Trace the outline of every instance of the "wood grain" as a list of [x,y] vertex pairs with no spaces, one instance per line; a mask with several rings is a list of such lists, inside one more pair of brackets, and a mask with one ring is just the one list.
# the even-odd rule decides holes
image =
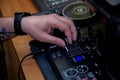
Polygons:
[[[17,71],[16,71],[18,67],[18,62],[20,62],[20,61],[26,54],[31,53],[31,51],[29,45],[29,41],[33,39],[28,35],[24,35],[26,36],[18,36],[10,40],[4,42],[4,47],[6,51],[5,50],[6,54],[6,61],[8,67],[9,65],[8,69],[12,69],[10,70],[14,71],[12,76],[14,76],[15,79],[12,78],[13,77],[8,76],[10,79],[8,80],[17,80],[15,76],[17,76]],[[17,12],[29,12],[33,14],[34,13],[40,12],[39,11],[34,3],[34,1],[32,0],[0,0],[0,7],[1,13],[3,17],[14,16],[14,13]],[[31,57],[30,57],[26,59],[25,60],[22,64],[22,68],[24,76],[26,80],[44,80],[44,77],[36,61],[32,55]],[[14,58],[13,60],[11,59],[10,61],[10,58]],[[15,60],[17,61],[14,61]],[[11,62],[12,61],[14,62]],[[13,66],[15,67],[12,67]]]

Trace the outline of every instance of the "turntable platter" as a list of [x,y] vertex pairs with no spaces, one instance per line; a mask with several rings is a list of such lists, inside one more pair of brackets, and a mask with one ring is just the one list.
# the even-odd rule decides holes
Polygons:
[[90,7],[86,5],[84,1],[79,1],[77,2],[71,3],[64,7],[62,11],[62,15],[73,20],[74,21],[76,26],[78,27],[79,25],[80,27],[83,26],[81,27],[88,26],[89,24],[93,24],[97,22],[95,21],[98,21],[98,17],[99,18],[97,14],[98,13],[93,11],[89,8]]

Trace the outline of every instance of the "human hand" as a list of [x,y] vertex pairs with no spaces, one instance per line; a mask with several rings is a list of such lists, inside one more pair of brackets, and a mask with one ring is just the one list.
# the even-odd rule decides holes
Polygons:
[[76,40],[77,32],[74,24],[72,20],[66,18],[55,14],[47,14],[49,15],[36,16],[24,17],[22,20],[22,30],[30,35],[35,39],[39,41],[44,42],[55,44],[62,47],[65,47],[65,43],[61,38],[53,36],[54,35],[50,35],[51,30],[54,29],[58,29],[64,32],[70,44],[73,43],[71,42]]

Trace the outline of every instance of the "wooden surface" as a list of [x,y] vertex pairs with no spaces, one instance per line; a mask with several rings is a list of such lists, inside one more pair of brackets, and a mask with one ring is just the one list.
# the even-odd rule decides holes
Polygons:
[[[14,16],[14,13],[17,12],[29,12],[33,14],[34,13],[40,12],[39,11],[32,0],[0,0],[0,7],[1,13],[3,17]],[[31,53],[31,51],[29,45],[29,41],[33,39],[28,35],[24,36],[18,36],[14,38],[13,39],[6,42],[5,43],[7,46],[8,48],[8,45],[12,45],[9,47],[14,47],[15,51],[12,52],[15,52],[17,57],[18,57],[18,61],[20,61],[26,54]],[[44,78],[38,65],[33,56],[30,57],[24,60],[22,64],[23,73],[25,77],[26,80],[44,80]],[[12,50],[14,49],[9,49]]]

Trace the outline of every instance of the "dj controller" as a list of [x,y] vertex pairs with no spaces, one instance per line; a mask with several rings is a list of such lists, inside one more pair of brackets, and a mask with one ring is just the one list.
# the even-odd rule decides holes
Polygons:
[[[87,13],[87,10],[88,10],[86,6],[82,5],[82,7],[79,5],[76,4],[80,2],[81,5],[81,0],[35,0],[36,3],[39,7],[42,12],[43,13],[38,13],[34,15],[42,15],[47,14],[56,13],[63,16],[66,15],[70,15],[67,17],[71,17],[71,19],[74,19],[73,17],[80,19],[82,18],[82,20],[78,21],[78,22],[74,20],[75,22],[76,27],[78,35],[77,36],[77,40],[72,42],[72,44],[69,44],[67,39],[63,32],[60,31],[56,29],[51,33],[51,35],[56,36],[64,40],[66,44],[66,45],[64,48],[53,44],[41,42],[34,40],[30,41],[29,45],[30,45],[32,52],[46,80],[120,80],[120,73],[118,64],[116,64],[119,58],[115,58],[119,56],[113,56],[115,52],[115,55],[118,51],[119,52],[119,48],[111,45],[108,45],[109,41],[107,38],[108,37],[108,33],[105,33],[108,31],[106,26],[109,26],[105,24],[104,24],[102,20],[101,20],[103,16],[102,16],[97,13]],[[67,12],[72,9],[74,10],[72,11],[76,11],[75,13],[80,15],[83,14],[82,16],[84,16],[87,18],[73,16],[74,13],[66,13]],[[66,6],[67,4],[72,4],[66,7],[69,10],[65,12]],[[73,3],[74,1],[77,6],[73,6],[75,4]],[[71,9],[71,5],[74,7]],[[116,48],[118,49],[117,51],[116,51],[115,47]],[[84,24],[79,24],[79,23],[83,23]],[[91,17],[87,17],[86,16],[90,16]],[[64,11],[61,10],[65,9],[64,10]],[[83,13],[86,13],[85,15]]]
[[[92,30],[87,28],[81,30],[78,27],[78,31],[81,32],[83,31],[87,33],[81,33],[81,35],[78,35],[77,41],[75,41],[71,44],[68,44],[68,42],[63,33],[57,30],[55,30],[53,35],[62,38],[66,43],[66,47],[64,48],[58,46],[53,44],[44,43],[34,40],[30,41],[30,43],[31,49],[44,75],[46,79],[47,80],[112,80],[107,73],[105,62],[103,58],[103,54],[101,50],[101,47],[100,49],[97,42],[97,38],[93,37],[90,32],[93,32],[88,30]],[[100,31],[98,29],[98,32],[100,36]],[[101,35],[103,35],[102,32]],[[37,52],[39,53],[36,53]]]

